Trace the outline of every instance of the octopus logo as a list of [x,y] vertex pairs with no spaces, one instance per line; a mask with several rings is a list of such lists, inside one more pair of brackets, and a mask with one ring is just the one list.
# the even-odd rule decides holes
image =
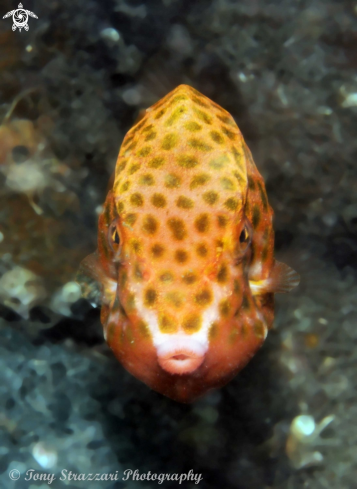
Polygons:
[[19,2],[18,9],[10,11],[3,16],[3,19],[7,18],[11,16],[13,17],[13,23],[12,30],[15,31],[17,27],[21,33],[22,28],[26,30],[27,31],[29,30],[28,21],[29,16],[30,16],[37,19],[39,18],[32,12],[24,9],[22,4],[20,3]]

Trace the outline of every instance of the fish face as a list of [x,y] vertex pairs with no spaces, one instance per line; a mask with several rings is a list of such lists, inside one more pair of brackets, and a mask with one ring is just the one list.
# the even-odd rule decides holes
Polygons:
[[118,157],[113,188],[108,194],[99,223],[98,250],[96,256],[96,279],[101,282],[103,303],[101,317],[107,342],[126,369],[154,389],[178,401],[190,402],[208,390],[227,383],[249,360],[261,345],[273,320],[273,295],[276,278],[271,279],[274,268],[272,214],[266,195],[263,181],[239,130],[229,113],[191,87],[182,85],[146,111],[143,118],[126,135]]
[[[228,378],[247,361],[252,350],[257,348],[266,336],[266,327],[262,324],[260,331],[256,329],[242,341],[250,353],[237,355],[238,336],[243,338],[250,329],[244,330],[246,321],[257,323],[259,314],[250,293],[247,271],[251,239],[251,227],[241,208],[239,213],[207,210],[203,204],[196,212],[182,214],[171,204],[157,219],[155,232],[148,236],[142,232],[148,221],[148,214],[139,211],[136,221],[129,228],[121,218],[114,221],[115,231],[109,226],[113,242],[119,238],[121,244],[115,252],[119,256],[116,299],[121,309],[121,315],[115,317],[117,309],[115,305],[106,322],[107,341],[126,368],[152,387],[181,401],[190,400],[204,391]],[[178,225],[183,238],[179,240],[172,230],[172,221]],[[248,315],[246,309],[250,302],[252,309]],[[172,200],[178,199],[175,195],[171,195]]]

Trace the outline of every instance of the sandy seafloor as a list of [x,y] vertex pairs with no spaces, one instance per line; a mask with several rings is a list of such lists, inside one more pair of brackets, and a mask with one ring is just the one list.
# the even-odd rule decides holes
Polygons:
[[[158,481],[122,481],[124,469],[155,473],[202,474],[201,488],[251,489],[351,489],[357,486],[356,322],[357,180],[357,6],[350,1],[244,0],[239,1],[121,0],[26,0],[24,6],[39,17],[29,19],[29,31],[11,31],[12,19],[0,19],[0,323],[0,487],[8,489],[63,488],[154,488]],[[275,211],[276,257],[301,273],[301,285],[289,295],[277,297],[275,326],[260,352],[230,384],[190,405],[181,405],[155,393],[124,371],[104,344],[98,310],[79,297],[73,278],[81,259],[96,248],[96,220],[122,139],[140,112],[182,82],[190,84],[231,112],[242,132],[265,179],[270,202]],[[60,481],[62,469],[78,474],[118,474],[116,482]],[[16,7],[17,1],[0,1],[1,16]],[[25,481],[29,468],[43,480]],[[21,475],[17,482],[8,478],[11,469]],[[52,474],[57,478],[50,485],[43,478]],[[165,482],[162,487],[178,487],[178,482]],[[191,481],[181,487],[198,487]]]

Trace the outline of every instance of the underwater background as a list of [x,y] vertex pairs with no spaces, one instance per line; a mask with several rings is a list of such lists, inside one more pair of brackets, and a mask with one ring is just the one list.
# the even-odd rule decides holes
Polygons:
[[[23,5],[39,17],[29,17],[29,31],[12,31],[12,17],[1,19],[7,12],[17,8],[17,1],[1,0],[0,5],[0,489],[75,488],[157,488],[158,481],[121,480],[126,469],[155,473],[202,474],[201,482],[182,482],[183,487],[242,489],[357,488],[357,349],[357,283],[357,138],[357,6],[348,1],[178,0],[26,0]],[[276,257],[300,272],[300,286],[288,295],[277,295],[275,323],[260,351],[234,381],[194,403],[184,406],[150,390],[121,367],[103,340],[98,309],[83,298],[74,278],[81,260],[96,249],[97,222],[122,139],[140,113],[182,82],[194,87],[232,113],[265,180],[269,200],[275,212]],[[62,469],[76,473],[117,474],[118,481],[60,481]],[[29,469],[44,477],[40,480],[24,480]],[[164,488],[179,487],[178,481],[165,482]],[[20,478],[12,481],[8,473],[16,470]],[[48,484],[45,475],[55,474],[56,480]]]

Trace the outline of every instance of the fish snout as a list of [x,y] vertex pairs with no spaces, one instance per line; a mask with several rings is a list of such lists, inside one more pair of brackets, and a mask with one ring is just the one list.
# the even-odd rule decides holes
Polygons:
[[166,340],[157,347],[158,362],[162,369],[163,369],[171,374],[189,374],[196,370],[203,362],[207,348],[198,341],[191,338],[181,338],[183,337],[176,338],[172,335],[173,337]]

